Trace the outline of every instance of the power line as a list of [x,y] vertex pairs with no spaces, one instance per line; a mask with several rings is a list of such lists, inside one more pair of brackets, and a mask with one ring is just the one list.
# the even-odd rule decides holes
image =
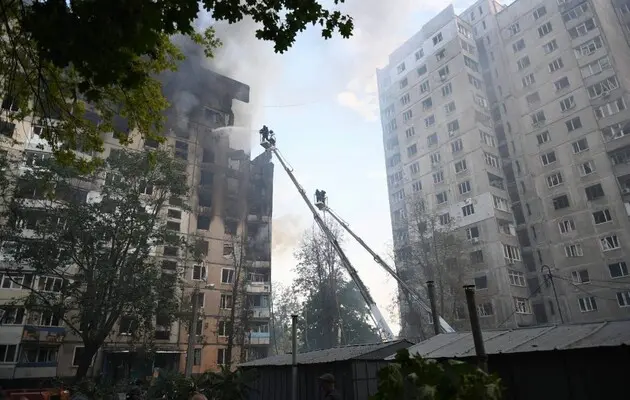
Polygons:
[[[586,285],[594,287],[611,289],[615,290],[626,289],[630,289],[630,282],[618,282],[602,280],[589,279],[589,281],[581,284],[577,284],[568,278],[563,276],[552,275],[555,277],[562,280],[569,281],[573,286],[580,287]],[[607,282],[614,283],[620,285],[626,285],[624,286],[617,287],[591,283],[592,282],[602,282],[609,283]]]
[[[538,285],[538,287],[525,299],[528,301],[534,296],[542,289],[543,285],[547,283],[547,281],[548,277],[545,277],[544,281]],[[518,311],[517,307],[503,322],[496,326],[499,328],[512,318]]]
[[599,298],[603,300],[616,301],[618,301],[617,297],[613,299],[599,295],[593,293],[588,291],[582,287],[584,285],[578,285],[573,282],[570,280],[564,277],[558,276],[554,276],[557,277],[557,278],[568,282],[574,287],[586,294],[593,297]]

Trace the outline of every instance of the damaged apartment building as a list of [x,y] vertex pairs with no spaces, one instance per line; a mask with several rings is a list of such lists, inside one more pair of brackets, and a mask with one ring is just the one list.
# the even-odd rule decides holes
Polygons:
[[[216,369],[227,362],[228,325],[232,320],[237,327],[232,354],[233,363],[267,356],[270,343],[271,231],[273,168],[269,154],[265,153],[251,160],[247,139],[235,140],[233,133],[244,134],[228,127],[234,125],[233,101],[249,102],[249,86],[203,67],[203,50],[187,43],[182,45],[188,57],[180,66],[178,71],[162,75],[163,90],[170,103],[165,130],[166,141],[161,144],[136,138],[129,147],[137,149],[162,147],[172,149],[176,158],[187,161],[190,196],[186,201],[191,210],[185,212],[177,201],[171,201],[164,214],[169,228],[180,232],[190,242],[196,242],[202,255],[202,262],[194,261],[168,247],[157,250],[165,275],[177,274],[183,282],[183,304],[189,306],[193,291],[198,291],[199,319],[195,325],[197,347],[194,351],[193,374]],[[25,314],[18,319],[3,322],[0,326],[0,352],[4,358],[0,360],[0,379],[63,377],[75,374],[82,347],[80,340],[59,322],[55,326],[36,324]],[[129,343],[129,321],[122,319],[96,357],[88,373],[118,380],[149,375],[157,368],[184,371],[189,330],[187,321],[177,321],[167,326],[158,314],[152,346],[153,356],[146,358],[138,345]],[[37,137],[34,126],[27,121],[16,125],[12,134],[0,138],[0,146],[25,154],[25,159],[35,153],[50,151]],[[63,338],[52,344],[55,361],[26,363],[21,362],[20,352],[30,344],[24,341],[55,336]],[[4,304],[14,299],[15,289],[1,285],[0,299]],[[121,145],[110,135],[105,140],[104,157]],[[235,277],[239,274],[239,287],[234,287]]]

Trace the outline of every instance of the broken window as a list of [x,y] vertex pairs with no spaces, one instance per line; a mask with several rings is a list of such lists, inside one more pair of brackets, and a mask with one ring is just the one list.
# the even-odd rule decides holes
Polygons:
[[234,252],[234,247],[230,244],[224,244],[223,253],[224,256],[229,256],[233,254]]
[[176,141],[175,144],[175,157],[183,160],[187,160],[188,158],[188,143],[181,141]]
[[212,205],[212,192],[208,191],[200,191],[198,195],[198,202],[200,207],[211,207]]
[[213,181],[213,173],[209,170],[203,170],[202,168],[201,172],[200,181],[200,185],[212,185]]
[[236,235],[237,233],[237,229],[238,223],[235,221],[224,221],[224,233],[230,235]]
[[210,149],[203,148],[202,162],[205,163],[214,163],[214,152]]
[[196,243],[196,250],[200,255],[207,256],[209,247],[209,242],[204,240],[198,240]]
[[210,226],[210,217],[201,215],[197,217],[197,229],[202,230],[209,230]]

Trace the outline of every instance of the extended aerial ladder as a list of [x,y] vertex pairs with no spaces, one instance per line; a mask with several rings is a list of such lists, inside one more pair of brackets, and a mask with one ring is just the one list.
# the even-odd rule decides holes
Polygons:
[[315,207],[297,180],[288,164],[280,154],[276,146],[276,141],[273,131],[269,130],[267,126],[264,126],[259,132],[261,136],[261,145],[265,150],[273,153],[289,176],[292,182],[311,211],[317,224],[324,233],[340,258],[341,262],[356,285],[364,300],[367,304],[370,310],[372,318],[382,337],[386,340],[394,339],[394,335],[369,291],[350,262],[337,240],[335,236],[323,220]]
[[[401,287],[411,299],[415,300],[423,309],[429,313],[431,312],[431,308],[416,291],[401,278],[398,275],[393,268],[392,268],[355,233],[344,220],[341,219],[327,204],[327,197],[325,191],[316,190],[316,201],[315,206],[320,210],[328,213],[368,252],[371,254],[375,262],[388,272],[398,283]],[[443,333],[451,333],[456,331],[439,315],[439,321],[440,327]]]

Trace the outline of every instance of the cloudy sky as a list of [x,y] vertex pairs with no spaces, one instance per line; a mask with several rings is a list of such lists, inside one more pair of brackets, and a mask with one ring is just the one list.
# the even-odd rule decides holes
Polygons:
[[[355,35],[349,39],[336,38],[324,41],[315,27],[304,32],[290,51],[282,55],[274,54],[270,45],[253,40],[252,24],[246,23],[217,30],[226,44],[216,57],[222,72],[251,85],[252,103],[246,107],[254,115],[251,122],[253,129],[265,124],[276,132],[278,148],[290,163],[298,179],[309,194],[316,189],[325,189],[329,196],[329,203],[374,250],[389,260],[392,242],[381,128],[378,114],[375,69],[386,65],[388,55],[398,46],[420,29],[423,24],[445,7],[446,3],[435,0],[420,1],[402,0],[347,0],[344,10],[354,17]],[[272,281],[289,283],[293,276],[292,270],[296,263],[293,253],[304,231],[312,228],[312,217],[286,174],[276,161],[274,197],[273,248]],[[349,258],[372,293],[384,315],[388,317],[397,333],[397,317],[392,307],[395,290],[394,280],[387,275],[360,246],[347,238],[345,244]],[[456,11],[464,10],[473,1],[461,0],[455,3]],[[253,155],[263,150],[255,145]]]

